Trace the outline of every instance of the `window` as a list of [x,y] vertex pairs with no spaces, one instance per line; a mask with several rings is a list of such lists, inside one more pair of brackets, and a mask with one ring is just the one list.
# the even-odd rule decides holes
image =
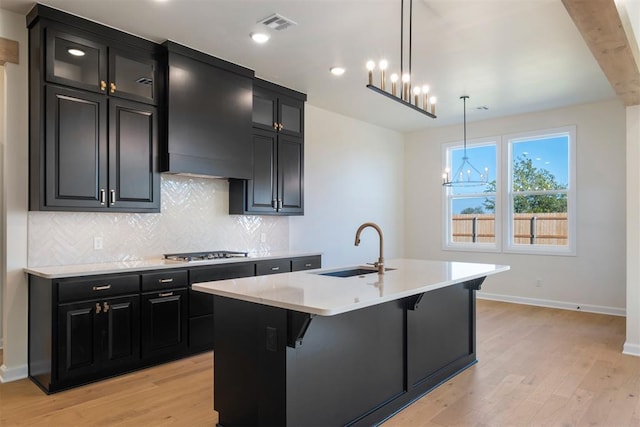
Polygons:
[[505,137],[508,148],[508,161],[507,198],[508,220],[506,226],[508,239],[504,250],[518,252],[575,253],[575,234],[574,159],[575,128],[565,128],[557,130],[509,136]]
[[[470,162],[478,169],[488,168],[488,185],[444,188],[444,249],[551,254],[575,255],[575,127],[556,129],[467,142],[467,154]],[[463,152],[462,143],[443,145],[443,158],[445,166],[455,171],[462,162]]]
[[[497,250],[496,221],[496,198],[495,185],[491,188],[484,185],[477,186],[446,187],[445,216],[447,220],[445,228],[445,246],[451,248],[460,248],[484,250]],[[481,140],[467,141],[467,155],[471,164],[483,173],[488,170],[488,181],[495,184],[497,168],[498,146],[495,138],[487,140]],[[463,161],[464,151],[461,144],[445,146],[445,163],[450,170],[457,171]]]

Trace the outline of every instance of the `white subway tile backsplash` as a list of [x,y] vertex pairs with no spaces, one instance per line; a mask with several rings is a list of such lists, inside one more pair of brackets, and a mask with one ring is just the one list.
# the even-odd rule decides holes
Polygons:
[[[29,212],[28,233],[28,263],[29,267],[148,259],[160,257],[164,253],[215,250],[238,250],[262,253],[289,251],[289,218],[283,217],[228,215],[228,181],[221,179],[212,179],[167,175],[163,175],[161,184],[162,194],[162,213],[152,214],[130,213],[56,212]],[[96,236],[103,238],[103,249],[94,251],[94,240]],[[261,236],[264,232],[266,238],[261,244]]]

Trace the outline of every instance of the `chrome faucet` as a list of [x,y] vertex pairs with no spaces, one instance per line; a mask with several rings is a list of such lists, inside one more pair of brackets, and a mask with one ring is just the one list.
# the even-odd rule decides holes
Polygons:
[[364,228],[368,227],[372,227],[378,232],[379,236],[379,256],[378,260],[374,265],[378,270],[378,274],[384,274],[385,269],[384,268],[383,245],[384,240],[382,230],[376,223],[368,222],[361,225],[357,230],[355,238],[355,246],[358,246],[360,243],[360,235]]

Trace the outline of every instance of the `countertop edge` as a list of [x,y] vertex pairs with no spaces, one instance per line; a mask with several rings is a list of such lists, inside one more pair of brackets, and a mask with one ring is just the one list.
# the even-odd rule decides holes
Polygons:
[[[368,300],[362,301],[348,305],[343,305],[335,308],[323,307],[300,305],[271,300],[254,296],[235,293],[222,290],[209,288],[206,284],[216,282],[210,282],[194,283],[192,286],[193,290],[254,303],[316,315],[327,316],[332,316],[396,300],[431,291],[457,284],[496,274],[510,270],[510,266],[504,265],[497,265],[497,269],[493,271],[485,273],[473,274],[463,278],[464,279],[450,280],[424,286],[388,295],[375,300]],[[285,273],[283,274],[313,274],[308,271]]]
[[237,257],[187,263],[168,261],[160,258],[134,261],[122,261],[102,263],[80,264],[57,266],[26,267],[22,270],[27,274],[37,276],[46,279],[56,279],[124,273],[130,272],[188,268],[236,263],[253,262],[267,260],[287,258],[294,258],[310,256],[323,256],[322,252],[281,252],[265,255],[251,254],[247,257]]

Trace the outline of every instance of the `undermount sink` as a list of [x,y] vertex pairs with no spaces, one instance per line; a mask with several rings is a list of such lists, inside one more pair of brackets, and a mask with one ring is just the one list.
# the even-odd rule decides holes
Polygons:
[[[343,277],[343,278],[356,276],[360,276],[368,274],[377,273],[377,269],[373,268],[363,268],[353,268],[342,270],[324,272],[316,273],[316,274],[335,277]],[[396,269],[390,268],[385,268],[385,271],[395,270]]]

